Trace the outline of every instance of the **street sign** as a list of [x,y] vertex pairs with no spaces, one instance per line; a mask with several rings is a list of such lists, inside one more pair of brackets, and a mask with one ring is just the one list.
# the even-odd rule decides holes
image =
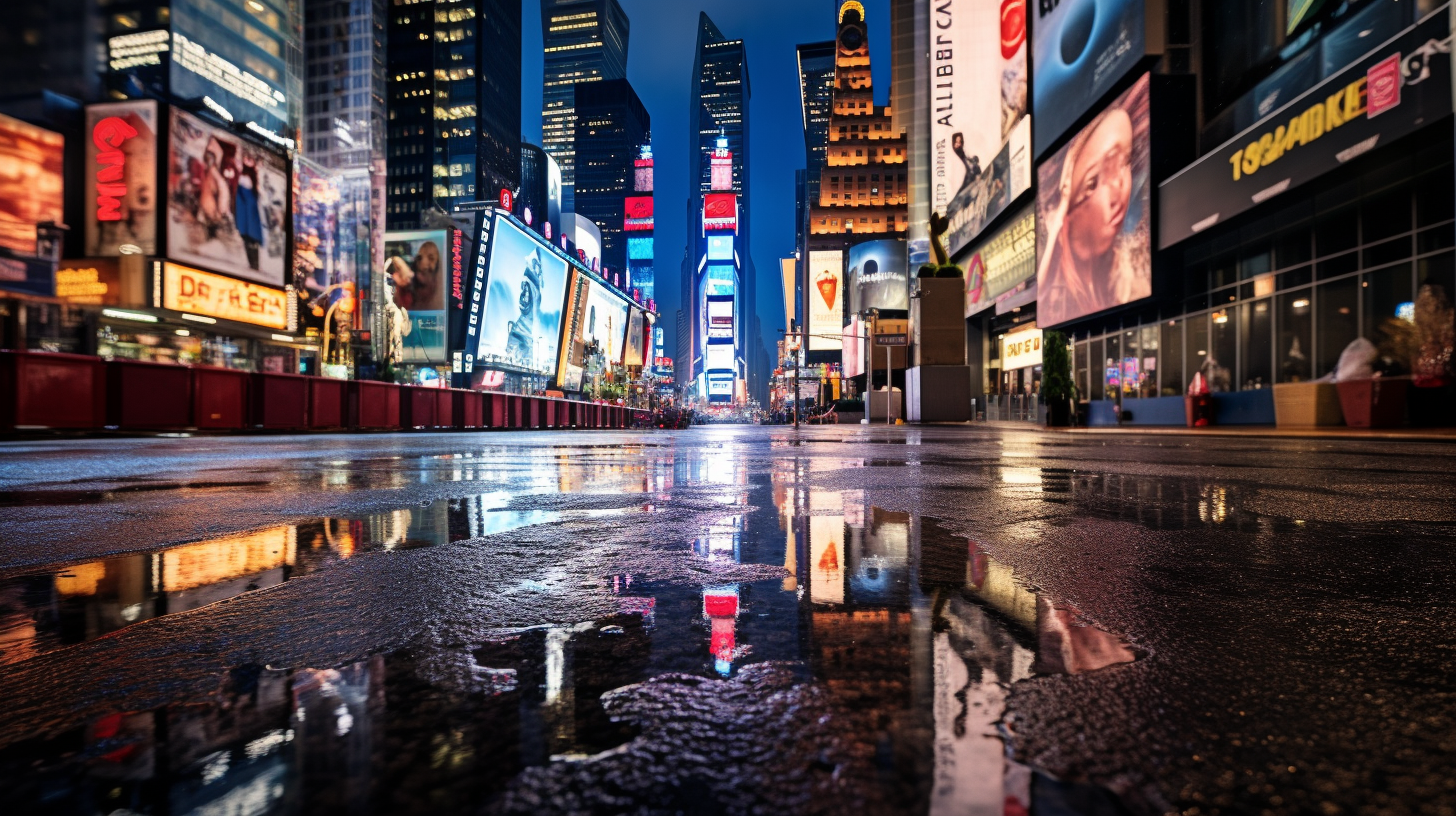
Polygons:
[[882,346],[906,346],[908,342],[907,334],[900,333],[894,334],[880,334],[874,335],[876,344]]

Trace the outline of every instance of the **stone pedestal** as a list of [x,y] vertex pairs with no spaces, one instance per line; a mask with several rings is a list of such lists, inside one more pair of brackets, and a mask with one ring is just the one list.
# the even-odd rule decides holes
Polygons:
[[973,418],[970,394],[970,367],[963,365],[951,366],[918,366],[908,369],[906,378],[907,392],[907,422],[954,422],[969,421]]

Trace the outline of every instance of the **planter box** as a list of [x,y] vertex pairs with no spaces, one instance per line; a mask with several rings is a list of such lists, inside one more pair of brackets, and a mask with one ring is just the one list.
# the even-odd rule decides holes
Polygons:
[[96,357],[56,353],[0,351],[0,431],[11,431],[22,428],[98,429],[105,424],[106,375],[102,361]]
[[195,366],[191,368],[192,374],[192,414],[195,428],[214,430],[238,430],[246,427],[248,399],[249,372],[206,366]]
[[964,278],[917,278],[912,284],[919,290],[920,296],[911,300],[911,324],[914,340],[914,357],[911,366],[966,366],[966,350],[964,304]]
[[310,378],[302,375],[270,373],[252,373],[251,391],[253,411],[251,421],[254,426],[269,429],[303,429],[308,427],[309,421],[308,404]]
[[395,429],[400,427],[400,397],[401,387],[391,383],[368,381],[350,381],[348,385],[348,423],[351,427],[363,429]]
[[107,363],[107,424],[126,430],[172,430],[191,428],[191,370],[182,366],[126,360],[114,360]]
[[309,398],[308,427],[315,430],[340,428],[345,426],[347,415],[347,403],[348,381],[328,378],[316,377],[309,379]]
[[1367,428],[1387,428],[1400,426],[1405,423],[1409,384],[1409,378],[1392,377],[1343,381],[1336,384],[1341,406],[1348,427]]
[[1338,390],[1333,383],[1310,382],[1306,383],[1281,383],[1273,386],[1276,422],[1276,427],[1313,427],[1342,425],[1343,419]]

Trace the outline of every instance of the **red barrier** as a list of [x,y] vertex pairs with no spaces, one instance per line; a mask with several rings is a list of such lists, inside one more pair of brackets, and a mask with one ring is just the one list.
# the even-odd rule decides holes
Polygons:
[[347,415],[346,404],[349,381],[318,377],[309,380],[309,397],[308,428],[313,429],[334,429],[344,427]]
[[171,430],[191,427],[191,371],[183,366],[118,359],[107,362],[107,397],[106,424],[127,430]]
[[507,395],[508,417],[507,426],[512,429],[521,429],[527,427],[528,413],[528,403],[525,397],[517,395]]
[[436,426],[436,389],[413,386],[403,386],[400,405],[401,412],[400,425],[406,428],[432,428]]
[[12,431],[18,428],[65,428],[82,429],[99,428],[104,424],[106,381],[102,360],[95,357],[57,353],[0,351],[0,430]]
[[484,413],[483,417],[485,427],[493,429],[503,429],[509,426],[509,415],[507,401],[504,395],[496,393],[483,393],[484,407]]
[[365,429],[396,429],[400,426],[401,414],[400,406],[401,388],[395,384],[372,381],[350,381],[348,393],[348,420],[350,427]]
[[530,429],[536,429],[542,427],[541,417],[542,399],[534,397],[524,397],[524,402],[523,419],[524,417],[523,427]]
[[246,427],[247,417],[249,372],[212,366],[193,366],[191,370],[192,384],[192,416],[194,426],[200,429],[219,430],[239,430]]
[[565,400],[556,400],[552,402],[556,410],[554,427],[559,428],[569,428],[572,424],[570,419],[571,411],[571,403]]
[[459,429],[473,429],[485,427],[485,393],[468,390],[453,390],[449,392],[452,398],[452,411],[453,427]]
[[303,429],[308,427],[309,415],[308,410],[309,378],[303,375],[274,373],[253,373],[251,386],[252,425],[267,429]]

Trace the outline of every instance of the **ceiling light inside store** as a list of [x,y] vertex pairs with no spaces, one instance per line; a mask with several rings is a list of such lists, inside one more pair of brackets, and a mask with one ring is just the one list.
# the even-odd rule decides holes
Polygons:
[[179,329],[174,331],[175,335],[183,337],[189,337],[192,333],[188,330],[183,329]]

